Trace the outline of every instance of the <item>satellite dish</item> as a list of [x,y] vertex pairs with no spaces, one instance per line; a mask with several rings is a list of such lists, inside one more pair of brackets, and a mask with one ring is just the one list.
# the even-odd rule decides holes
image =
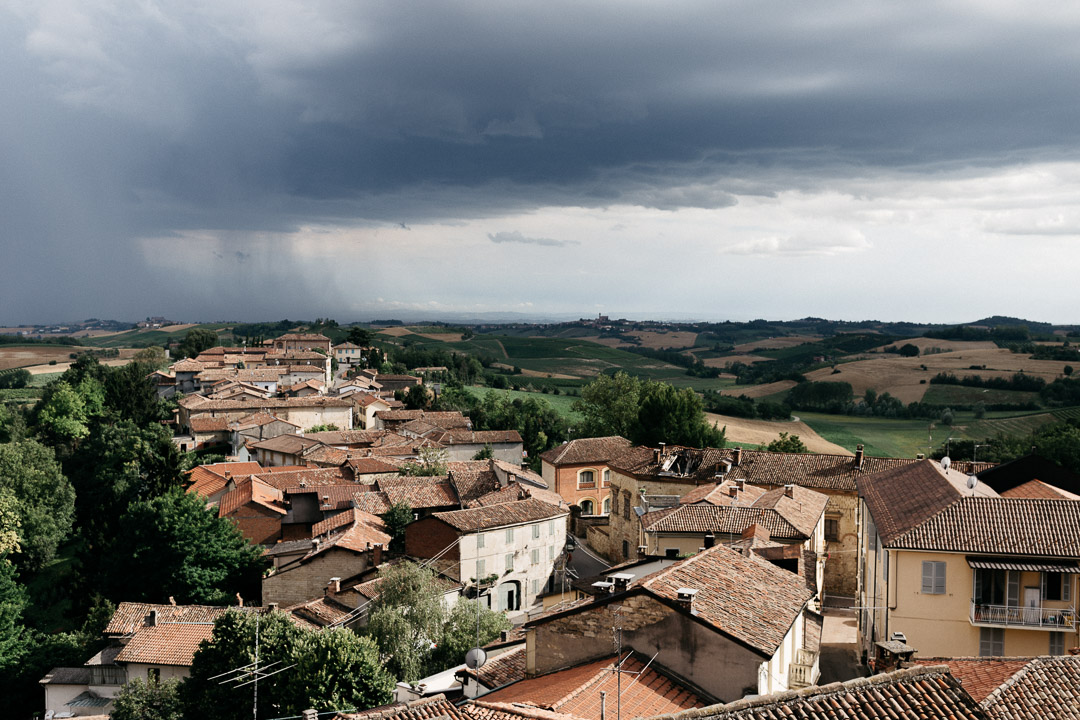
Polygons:
[[474,647],[468,651],[465,660],[466,666],[470,669],[477,669],[481,667],[486,663],[487,657],[486,653],[481,647]]
[[947,471],[951,464],[951,460],[947,455],[941,459],[940,464],[943,470]]
[[974,490],[978,484],[979,480],[975,474],[971,474],[968,476],[967,485],[968,489]]

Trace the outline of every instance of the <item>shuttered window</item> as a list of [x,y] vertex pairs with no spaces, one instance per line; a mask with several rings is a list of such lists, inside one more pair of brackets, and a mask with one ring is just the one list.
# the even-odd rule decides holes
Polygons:
[[991,656],[996,657],[1004,655],[1004,629],[1000,628],[980,628],[980,647],[979,652],[980,656],[986,657]]
[[922,586],[921,590],[923,594],[944,594],[946,591],[945,574],[946,563],[941,561],[922,561]]
[[1062,632],[1049,632],[1049,655],[1054,656],[1065,655],[1065,634]]

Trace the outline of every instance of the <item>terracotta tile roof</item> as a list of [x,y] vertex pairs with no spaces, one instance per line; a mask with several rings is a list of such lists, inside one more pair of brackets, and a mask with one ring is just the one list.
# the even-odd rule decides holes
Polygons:
[[[314,487],[320,487],[330,485],[357,485],[339,466],[329,468],[306,468],[300,469],[268,468],[255,476],[260,480],[281,490],[287,490],[309,486]],[[364,487],[357,487],[358,492]]]
[[283,516],[287,513],[282,492],[273,486],[263,482],[252,476],[239,481],[236,485],[235,489],[223,495],[219,503],[218,512],[219,517],[226,517],[249,503],[253,503]]
[[467,532],[542,521],[566,515],[567,512],[540,500],[530,499],[516,502],[503,503],[498,505],[437,513],[432,515],[462,532]]
[[440,430],[432,433],[429,438],[436,442],[445,445],[514,443],[523,443],[522,439],[517,430],[497,430],[475,431],[464,429]]
[[547,489],[548,484],[541,475],[534,472],[525,466],[496,459],[489,461],[499,470],[503,472],[516,477],[517,479],[540,488]]
[[352,608],[328,596],[323,596],[297,604],[283,609],[283,610],[313,626],[321,628],[340,621],[352,612]]
[[392,504],[407,502],[411,509],[458,507],[460,503],[455,489],[445,476],[439,477],[403,477],[385,478],[378,480],[378,486]]
[[205,365],[203,363],[193,359],[183,359],[169,366],[170,371],[174,372],[198,372],[204,369]]
[[344,484],[322,485],[312,485],[301,487],[291,487],[283,491],[287,499],[292,496],[304,494],[314,494],[319,500],[321,510],[343,510],[354,506],[354,500],[363,495],[370,494],[369,486],[352,483]]
[[332,720],[465,720],[458,708],[446,700],[445,695],[440,694],[406,703],[397,703],[367,710],[357,713],[343,713],[333,716]]
[[229,423],[228,419],[224,417],[192,417],[189,421],[189,425],[192,432],[199,433],[227,432]]
[[276,422],[281,422],[299,428],[298,424],[283,420],[271,414],[264,412],[258,412],[243,417],[235,421],[230,425],[230,429],[235,430],[241,430],[264,426]]
[[658,716],[651,720],[690,720],[700,718],[712,720],[902,720],[987,720],[988,715],[963,689],[946,667],[915,667],[845,682],[744,699],[731,703]]
[[952,471],[946,473],[933,461],[920,463],[859,480],[859,490],[867,505],[883,542],[887,547],[1010,555],[1037,555],[1057,557],[1080,557],[1080,501],[1060,500],[997,497],[993,490],[981,483],[973,490],[978,495],[972,496],[965,483],[966,476]]
[[543,461],[555,466],[564,465],[596,463],[600,464],[608,462],[634,446],[632,442],[620,436],[609,436],[596,438],[583,438],[575,439],[556,447],[543,452],[540,456]]
[[[614,673],[616,658],[612,656],[571,668],[520,681],[483,696],[483,702],[498,702],[530,705],[583,718],[600,720],[600,692],[607,692],[613,703],[618,681]],[[649,665],[649,658],[634,654],[624,657],[621,667],[623,671],[639,674],[622,678],[621,712],[626,717],[635,718],[705,706],[710,699],[703,699],[661,672],[655,663]]]
[[1036,479],[1033,479],[999,493],[1002,497],[1015,498],[1035,498],[1080,500],[1080,496],[1062,489],[1060,489]]
[[320,333],[286,333],[272,340],[289,341],[307,341],[330,342],[330,338]]
[[[499,688],[510,683],[522,680],[525,676],[525,654],[526,648],[523,643],[516,647],[491,658],[480,668],[479,674],[481,684],[488,688]],[[466,667],[454,674],[456,678],[473,678],[477,677],[477,671]]]
[[385,547],[389,545],[391,538],[387,531],[387,527],[381,518],[363,511],[353,509],[354,522],[345,528],[344,532],[338,532],[339,528],[330,533],[327,539],[327,544],[359,551],[365,550],[371,545],[381,544]]
[[772,537],[788,540],[805,540],[811,534],[796,527],[779,514],[764,508],[742,507],[729,507],[710,505],[683,505],[651,512],[641,516],[642,527],[648,533],[685,533],[702,534],[707,533],[740,534],[751,525],[757,524],[767,529]]
[[982,703],[987,696],[1035,658],[1029,657],[961,657],[947,658],[937,657],[935,658],[916,658],[912,662],[921,666],[945,665],[969,695],[977,702]]
[[[509,483],[506,487],[486,494],[466,504],[466,508],[470,508],[494,505],[507,502],[512,502],[527,499],[532,496],[526,488],[518,483]],[[550,495],[556,495],[561,501],[561,497],[554,493],[547,493]],[[558,503],[550,503],[558,507]]]
[[748,557],[723,546],[716,546],[674,564],[641,580],[641,587],[653,594],[672,601],[677,599],[679,588],[698,589],[692,604],[697,617],[724,633],[737,638],[771,657],[813,594],[799,576],[752,555]]
[[318,537],[327,534],[344,526],[350,526],[355,523],[357,518],[356,509],[351,507],[343,511],[334,514],[313,525],[311,531],[312,537]]
[[253,444],[253,448],[288,454],[298,455],[312,448],[323,445],[319,441],[301,435],[283,434]]
[[164,623],[156,625],[139,628],[116,657],[116,662],[127,662],[177,666],[190,666],[199,643],[210,638],[213,630],[213,623],[194,624],[190,623]]
[[[190,395],[180,401],[181,405],[190,409],[197,409],[201,412],[222,411],[259,410],[269,412],[279,408],[346,407],[352,407],[353,403],[348,399],[332,397],[317,396],[286,398],[248,398],[209,400],[200,396]],[[202,401],[195,405],[188,403],[189,398],[199,397]]]
[[447,467],[450,479],[455,488],[462,504],[467,504],[489,493],[500,489],[501,485],[495,472],[488,461],[460,461],[447,463]]
[[385,460],[365,457],[350,457],[345,464],[353,471],[354,475],[381,474],[398,472],[398,467]]
[[647,448],[635,448],[610,461],[609,465],[620,472],[642,479],[647,479],[696,484],[714,479],[718,474],[718,469],[725,468],[724,461],[728,457],[724,450],[712,448],[699,449],[682,447],[667,447],[663,453],[658,463],[656,459],[657,451]]
[[[151,610],[157,610],[158,623],[213,623],[222,614],[232,608],[225,606],[153,604],[148,603],[120,602],[104,631],[104,635],[113,636],[128,635],[143,627],[149,627],[147,618]],[[248,612],[259,608],[242,608]]]
[[341,466],[345,464],[349,454],[343,449],[335,448],[320,444],[305,451],[302,455],[303,460],[310,462],[336,466]]
[[348,396],[356,405],[367,408],[366,407],[373,404],[380,403],[389,407],[391,406],[387,401],[372,394],[373,393],[361,392],[355,392]]
[[530,705],[488,702],[483,700],[473,700],[462,705],[459,709],[463,716],[472,720],[583,720],[575,716],[542,709]]
[[186,492],[192,492],[207,497],[218,493],[225,489],[227,482],[226,474],[232,477],[241,477],[263,471],[261,467],[257,462],[240,462],[236,463],[221,463],[197,466],[188,472],[188,482],[191,482]]
[[384,493],[377,491],[361,492],[354,496],[353,502],[357,508],[374,515],[380,515],[391,509],[392,504]]
[[1080,656],[1058,656],[1033,659],[998,688],[991,692],[981,703],[990,717],[996,720],[1032,720],[1080,718]]

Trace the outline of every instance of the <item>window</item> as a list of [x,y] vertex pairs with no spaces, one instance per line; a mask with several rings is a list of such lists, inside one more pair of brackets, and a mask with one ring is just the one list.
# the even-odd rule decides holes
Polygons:
[[840,537],[840,517],[826,517],[825,522],[825,539],[829,541],[839,541]]
[[505,570],[510,571],[514,569],[514,553],[507,553],[505,556]]
[[610,470],[605,468],[602,473],[602,486],[607,488],[610,484]]
[[553,545],[549,545],[548,549],[549,551],[548,555],[549,557],[549,561],[554,561],[555,555],[555,548]]
[[1065,654],[1065,634],[1062,632],[1049,632],[1049,655],[1053,656]]
[[578,487],[593,487],[595,484],[595,474],[593,470],[583,470],[578,473]]
[[1052,573],[1042,573],[1042,599],[1054,601],[1070,601],[1070,589],[1071,584],[1069,574]]
[[924,594],[945,594],[946,590],[945,573],[946,563],[942,561],[922,561],[922,585],[921,592]]
[[631,503],[630,493],[628,491],[624,491],[622,501],[622,512],[624,519],[628,520],[630,519]]
[[539,580],[535,579],[531,581],[532,593],[534,596],[540,593],[540,589],[539,584]]
[[587,499],[579,502],[579,506],[581,510],[582,515],[594,515],[594,505],[593,500]]
[[479,559],[477,566],[477,570],[478,576],[477,581],[479,581],[486,577],[486,570],[485,566],[486,564],[484,559]]
[[979,655],[984,657],[991,656],[995,657],[1004,655],[1004,629],[1000,628],[980,628],[980,642]]
[[628,541],[624,540],[622,542],[622,553],[624,558],[629,559],[629,546]]
[[617,491],[613,492],[609,500],[611,504],[610,509],[611,514],[618,514],[618,495]]
[[540,528],[539,524],[532,524],[532,536],[535,540],[540,537]]
[[533,549],[531,552],[531,565],[538,565],[540,561],[540,553],[539,549]]
[[603,504],[603,514],[608,516],[611,512],[611,498],[609,497],[604,499]]
[[552,537],[555,533],[555,520],[548,520],[548,535]]
[[509,545],[514,543],[514,528],[510,527],[512,528],[507,528],[506,533],[506,541]]
[[483,533],[479,533],[477,536],[477,548],[485,548],[485,537]]

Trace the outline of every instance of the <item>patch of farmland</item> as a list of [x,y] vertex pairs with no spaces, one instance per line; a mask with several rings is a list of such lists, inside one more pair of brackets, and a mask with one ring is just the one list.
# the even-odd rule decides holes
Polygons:
[[727,395],[738,396],[744,395],[755,399],[769,396],[789,390],[796,385],[795,381],[787,380],[753,386],[735,386],[724,390],[723,394]]
[[821,340],[823,336],[813,335],[798,335],[794,336],[789,336],[770,338],[740,344],[734,347],[735,351],[741,353],[751,353],[757,349],[778,349],[792,347]]
[[716,423],[722,428],[726,427],[726,437],[736,442],[763,445],[779,438],[781,431],[792,435],[797,435],[810,451],[820,453],[847,455],[853,454],[843,447],[824,439],[806,424],[800,421],[776,422],[733,417],[710,413],[705,413],[706,419],[710,424]]

